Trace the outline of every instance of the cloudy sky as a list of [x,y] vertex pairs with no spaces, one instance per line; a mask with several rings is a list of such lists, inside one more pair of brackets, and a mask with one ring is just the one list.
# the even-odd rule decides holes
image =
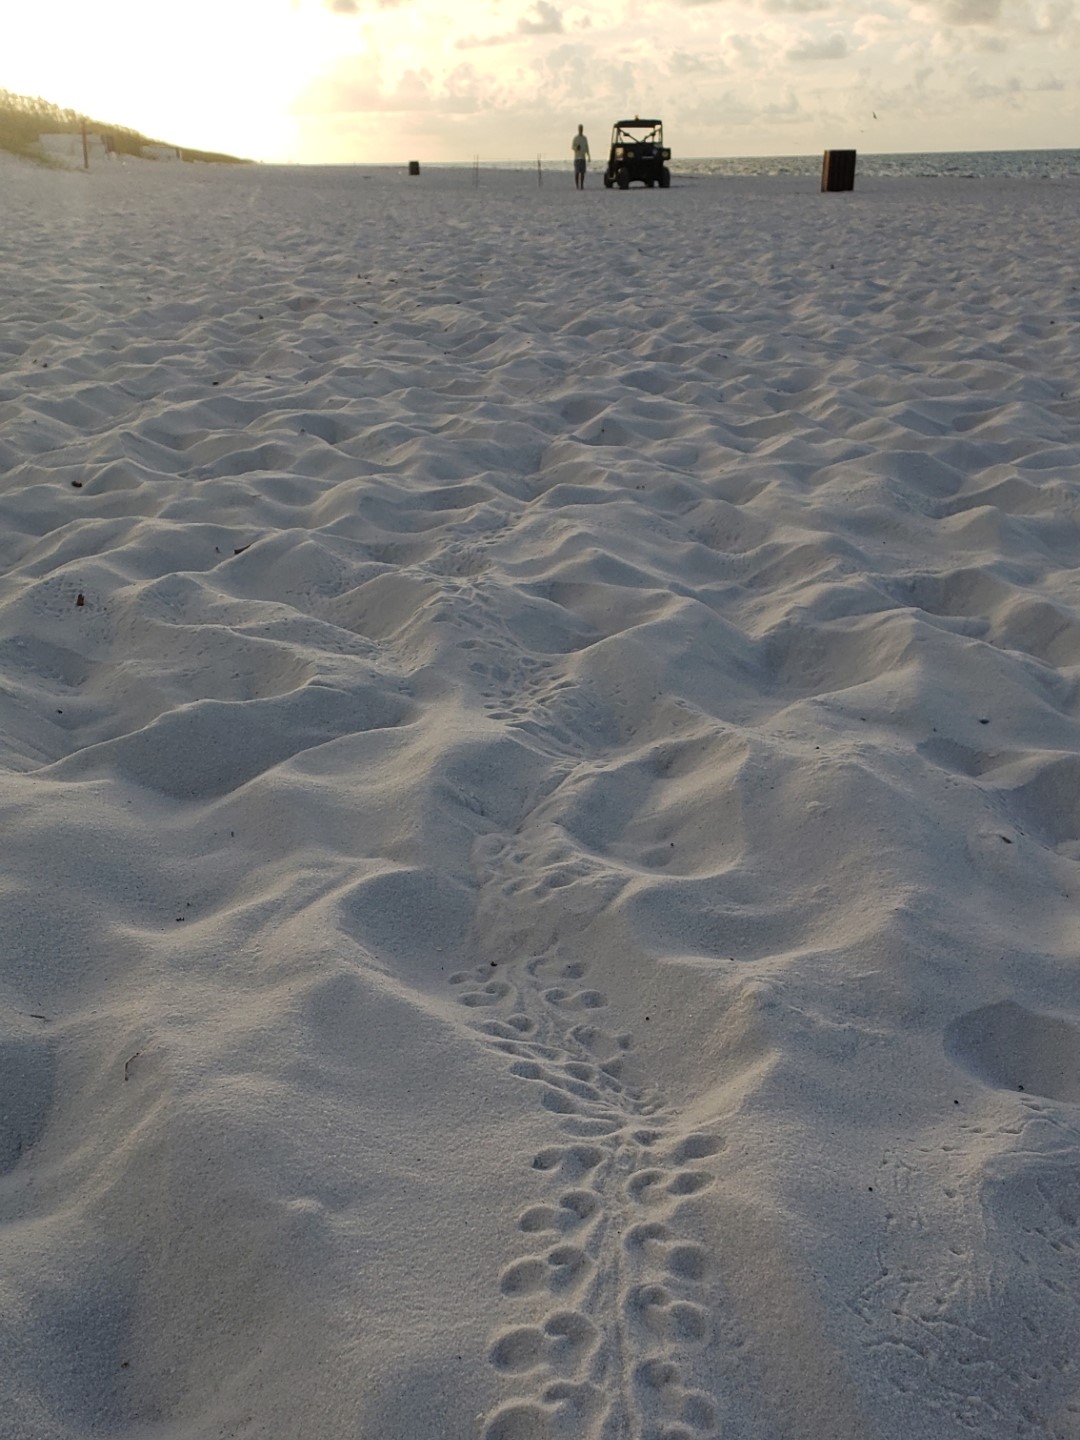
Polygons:
[[33,0],[2,16],[0,87],[49,99],[176,143],[289,162],[400,162],[406,160],[566,160],[571,135],[580,120],[600,153],[613,120],[625,114],[660,114],[676,156],[816,154],[833,145],[873,151],[1080,147],[1080,0],[674,0],[385,0],[185,0],[184,5],[147,5],[145,0]]

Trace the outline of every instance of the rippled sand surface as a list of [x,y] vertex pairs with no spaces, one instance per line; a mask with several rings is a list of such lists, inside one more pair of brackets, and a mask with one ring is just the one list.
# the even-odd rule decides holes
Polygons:
[[829,197],[801,180],[682,180],[666,192],[574,192],[569,175],[362,172],[123,165],[72,175],[4,162],[0,241],[0,1350],[6,1440],[961,1440],[1077,1440],[1080,1265],[1080,311],[1077,185],[878,181]]

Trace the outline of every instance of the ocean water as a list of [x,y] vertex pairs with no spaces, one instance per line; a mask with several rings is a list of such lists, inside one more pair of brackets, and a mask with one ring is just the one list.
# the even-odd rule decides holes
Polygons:
[[[859,151],[857,155],[857,176],[941,178],[970,178],[1080,179],[1080,149],[1020,150],[971,152],[919,152],[907,154],[876,154]],[[818,155],[738,158],[672,158],[671,169],[679,175],[762,176],[821,176],[822,154]]]
[[[857,151],[857,177],[961,178],[1014,178],[1052,180],[1080,179],[1080,149],[1008,150],[973,152],[919,152],[903,154],[879,154]],[[669,165],[676,178],[712,176],[753,176],[820,177],[823,154],[738,158],[683,157],[676,152]],[[479,161],[478,169],[536,170],[536,160]],[[543,157],[544,174],[571,170],[570,159]],[[607,156],[595,156],[589,172],[599,173]],[[461,162],[431,166],[431,168],[461,168]]]

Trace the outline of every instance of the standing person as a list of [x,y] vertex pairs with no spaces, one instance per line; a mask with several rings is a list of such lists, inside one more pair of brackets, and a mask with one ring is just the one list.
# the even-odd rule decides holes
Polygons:
[[579,191],[584,189],[588,161],[590,157],[589,143],[583,129],[583,125],[579,124],[577,133],[572,140],[572,148],[574,159],[575,186]]

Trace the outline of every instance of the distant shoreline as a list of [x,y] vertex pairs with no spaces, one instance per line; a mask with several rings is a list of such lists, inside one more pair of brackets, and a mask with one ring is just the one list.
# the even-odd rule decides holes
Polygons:
[[[912,152],[875,152],[858,150],[857,178],[966,178],[1080,179],[1080,149]],[[747,157],[679,157],[676,152],[671,162],[672,174],[687,177],[808,177],[820,175],[822,152],[814,154]],[[537,157],[526,159],[497,159],[429,161],[420,156],[421,178],[425,171],[515,171],[537,173]],[[268,167],[290,169],[368,170],[381,173],[406,169],[408,159],[392,162],[255,162]],[[542,174],[568,172],[571,157],[539,155]],[[604,158],[594,158],[589,173],[598,175],[604,169]]]

